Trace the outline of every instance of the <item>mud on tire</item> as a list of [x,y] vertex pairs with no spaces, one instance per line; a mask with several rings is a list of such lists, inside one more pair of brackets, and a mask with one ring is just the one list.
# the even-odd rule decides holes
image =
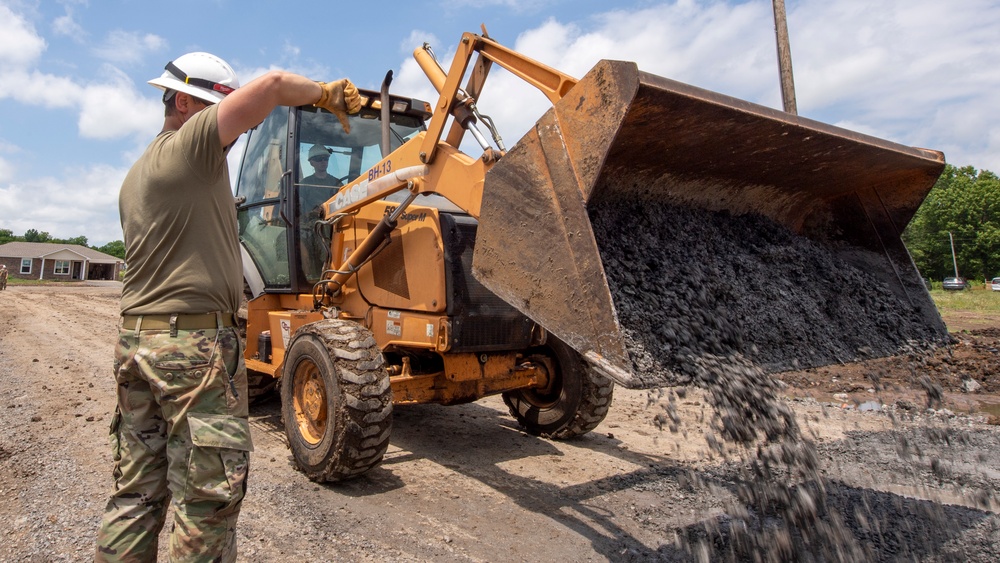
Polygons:
[[611,380],[594,372],[577,352],[559,340],[553,338],[537,355],[551,371],[550,376],[551,384],[545,389],[524,389],[503,393],[502,397],[511,414],[526,431],[532,434],[555,439],[569,439],[588,433],[599,425],[607,415],[612,401],[614,385]]
[[371,332],[354,322],[335,319],[328,319],[305,325],[298,330],[289,348],[281,381],[281,405],[287,438],[297,465],[311,480],[324,482],[341,481],[355,477],[377,466],[381,461],[388,446],[392,419],[392,393],[384,359]]

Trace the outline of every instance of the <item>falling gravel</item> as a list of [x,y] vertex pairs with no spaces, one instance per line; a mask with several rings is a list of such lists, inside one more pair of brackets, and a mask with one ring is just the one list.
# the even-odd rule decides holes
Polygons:
[[[654,203],[607,202],[591,210],[591,219],[635,375],[649,387],[693,385],[705,389],[714,413],[712,431],[705,436],[712,452],[733,464],[735,501],[726,509],[726,518],[678,535],[677,546],[699,560],[770,561],[804,560],[851,561],[871,559],[859,539],[859,522],[881,524],[878,515],[856,509],[843,514],[827,494],[828,483],[820,472],[816,446],[804,437],[789,406],[779,399],[779,384],[769,372],[825,365],[928,348],[943,343],[943,337],[925,323],[919,311],[902,301],[879,279],[842,261],[827,247],[795,234],[768,219],[754,215],[739,216]],[[653,421],[676,432],[682,424],[673,408],[675,391],[669,391],[670,398]],[[628,224],[631,228],[623,234],[618,226]]]

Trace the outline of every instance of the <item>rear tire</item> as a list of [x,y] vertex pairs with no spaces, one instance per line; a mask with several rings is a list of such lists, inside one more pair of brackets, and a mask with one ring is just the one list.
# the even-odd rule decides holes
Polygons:
[[371,332],[354,322],[336,319],[328,319],[305,325],[298,330],[289,348],[281,381],[282,414],[289,445],[297,465],[310,479],[321,482],[342,481],[355,477],[377,466],[381,461],[389,443],[392,419],[392,393],[384,359]]
[[248,384],[248,394],[249,404],[254,405],[262,403],[271,397],[279,381],[268,374],[251,370],[247,370]]
[[607,415],[612,401],[614,385],[611,380],[594,372],[581,355],[561,341],[553,337],[537,356],[536,361],[550,370],[550,385],[544,389],[524,389],[503,393],[502,397],[511,414],[526,431],[532,434],[554,439],[569,439],[588,433],[599,425]]

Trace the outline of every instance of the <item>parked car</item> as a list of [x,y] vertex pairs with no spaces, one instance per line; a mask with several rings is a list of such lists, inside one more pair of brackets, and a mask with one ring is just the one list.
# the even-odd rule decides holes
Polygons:
[[991,280],[991,287],[992,291],[1000,291],[1000,277],[996,277]]
[[967,281],[963,278],[959,277],[948,277],[943,280],[942,286],[944,290],[962,290],[966,289],[969,285]]

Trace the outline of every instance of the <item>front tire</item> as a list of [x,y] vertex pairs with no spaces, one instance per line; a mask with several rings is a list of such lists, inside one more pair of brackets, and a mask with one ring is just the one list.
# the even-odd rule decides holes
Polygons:
[[596,373],[576,351],[561,341],[552,337],[549,342],[535,357],[536,362],[549,371],[550,383],[545,389],[528,388],[503,393],[502,397],[511,414],[528,433],[554,439],[569,439],[588,433],[599,425],[607,415],[612,401],[614,385],[611,380]]
[[311,480],[322,482],[343,481],[357,476],[377,466],[381,461],[388,446],[392,420],[392,393],[384,359],[372,333],[357,323],[336,319],[328,319],[304,325],[297,331],[286,356],[281,385],[282,413],[289,445],[297,465]]

